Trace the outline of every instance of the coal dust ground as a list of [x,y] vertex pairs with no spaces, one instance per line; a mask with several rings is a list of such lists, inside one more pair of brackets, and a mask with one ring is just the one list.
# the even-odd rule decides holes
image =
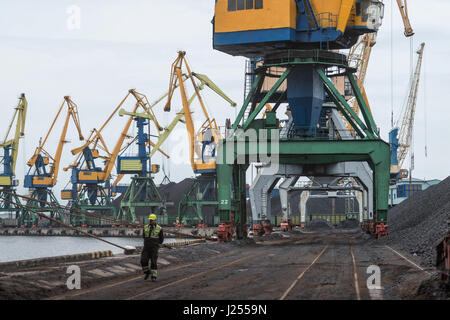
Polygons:
[[[18,270],[13,268],[0,271],[0,299],[74,299],[83,300],[104,299],[143,300],[147,299],[230,300],[250,300],[254,299],[269,300],[324,300],[347,299],[351,300],[394,299],[448,299],[444,288],[432,281],[439,275],[433,268],[420,268],[415,256],[393,250],[382,244],[374,244],[365,233],[355,230],[297,231],[276,233],[271,236],[219,244],[211,242],[172,249],[162,248],[160,252],[158,282],[144,281],[139,265],[139,255],[127,256],[118,255],[114,257],[91,261],[73,263],[81,268],[81,290],[68,290],[66,286],[68,264]],[[377,266],[380,270],[380,288],[374,288],[375,282],[367,281],[372,274],[370,267]]]

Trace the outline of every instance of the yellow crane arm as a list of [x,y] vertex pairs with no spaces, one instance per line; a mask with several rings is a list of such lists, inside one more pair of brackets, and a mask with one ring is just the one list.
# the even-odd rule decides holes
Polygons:
[[[167,139],[170,135],[176,126],[179,122],[186,123],[183,118],[184,114],[183,110],[180,110],[170,124],[165,128],[164,127],[164,132],[159,135],[158,140],[151,152],[150,157],[151,157],[156,153],[157,149],[154,148],[159,148]],[[191,105],[197,95],[195,92],[191,97],[188,102],[189,106]],[[203,90],[206,83],[206,82],[201,81],[203,82],[199,85],[199,90]]]
[[154,145],[149,157],[153,157],[153,156],[159,148],[167,139],[170,135],[174,129],[178,122],[184,122],[183,117],[184,117],[184,113],[182,111],[181,113],[177,113],[177,115],[172,121],[165,129],[163,133],[161,133],[155,145]]
[[[129,117],[126,123],[124,128],[121,133],[119,138],[111,154],[110,158],[106,163],[104,170],[105,175],[104,178],[105,182],[108,179],[114,167],[116,159],[120,152],[122,147],[123,143],[127,136],[127,134],[132,123],[133,119],[132,117]],[[139,104],[137,103],[134,108],[133,112],[136,112],[139,107]],[[129,91],[129,94],[131,94],[133,90],[133,89]],[[122,105],[125,100],[123,100],[120,106]]]
[[337,31],[342,31],[340,32],[345,33],[352,9],[354,6],[356,2],[355,0],[342,0],[341,3],[339,14],[337,22]]
[[[361,91],[364,99],[370,111],[369,101],[368,101],[364,85],[365,80],[369,63],[372,50],[376,43],[377,33],[372,33],[361,36],[357,44],[350,49],[348,61],[357,69],[356,78],[357,84]],[[358,115],[360,111],[360,107],[354,98],[351,106],[354,112]],[[348,129],[350,130],[352,126],[348,125]]]
[[150,104],[146,96],[142,94],[137,93],[135,90],[131,90],[131,93],[135,98],[138,102],[139,105],[145,110],[148,115],[149,119],[151,119],[154,123],[158,130],[159,131],[163,131],[163,127],[159,124]]
[[103,130],[111,120],[112,118],[122,106],[127,99],[131,93],[131,89],[129,92],[116,108],[113,111],[102,126],[95,134],[92,138],[92,139],[87,141],[84,145],[78,148],[71,150],[72,155],[76,155],[80,153],[87,147],[96,139],[97,139]]
[[67,104],[68,108],[67,114],[63,129],[58,145],[55,155],[53,163],[50,169],[50,173],[52,176],[53,185],[56,184],[57,179],[59,171],[59,167],[62,153],[64,145],[67,141],[65,140],[68,128],[69,122],[71,117],[78,132],[80,140],[84,140],[82,133],[81,128],[78,111],[78,106],[73,102],[69,96],[65,96],[64,99]]
[[[12,119],[7,131],[3,144],[0,147],[5,148],[3,147],[12,146],[11,159],[12,157],[12,163],[11,167],[13,177],[15,174],[15,169],[18,155],[19,143],[20,137],[24,136],[25,124],[26,116],[28,105],[27,101],[23,93],[20,98]],[[7,141],[9,135],[14,124],[14,121],[16,121],[16,125],[14,137],[12,140]]]
[[[214,139],[215,144],[218,145],[221,138],[219,130],[216,121],[210,118],[204,102],[200,94],[200,90],[206,85],[227,101],[233,106],[237,105],[205,75],[192,72],[186,59],[186,52],[179,50],[178,55],[171,68],[168,99],[164,109],[164,111],[170,111],[171,107],[171,103],[176,86],[178,85],[180,89],[180,93],[183,107],[183,111],[185,122],[189,138],[190,156],[191,166],[195,172],[197,168],[195,161],[195,153],[196,131],[192,117],[192,113],[190,106],[194,98],[197,97],[202,108],[206,121],[201,127],[201,129],[209,129]],[[190,79],[195,92],[194,96],[189,100],[187,98],[187,92],[183,80],[183,62],[187,71],[185,74]],[[176,117],[172,123],[173,127],[181,120],[181,116],[179,120]],[[195,78],[200,79],[201,84],[197,86]]]
[[[104,180],[106,181],[110,176],[115,164],[115,162],[121,150],[123,150],[122,146],[125,140],[128,135],[128,132],[133,120],[133,117],[129,117],[121,134],[113,150],[109,159],[107,159],[106,164],[104,170]],[[152,106],[148,103],[147,97],[144,95],[139,93],[133,89],[131,89],[125,99],[119,105],[115,110],[114,113],[121,108],[126,99],[130,94],[134,96],[137,101],[133,110],[132,113],[136,114],[140,106],[146,112],[148,117],[151,117],[152,120],[157,127],[159,131],[162,131],[163,129],[159,124],[156,119],[156,117],[151,109]]]
[[408,9],[407,0],[397,0],[397,2],[400,12],[403,22],[405,29],[404,33],[406,37],[410,37],[414,35],[414,32],[409,19],[408,13]]
[[420,80],[421,69],[425,44],[426,43],[422,43],[417,53],[418,55],[418,59],[414,75],[412,81],[407,103],[405,111],[403,115],[402,123],[399,132],[399,138],[398,159],[399,165],[401,169],[410,149],[413,130],[415,113]]
[[[180,91],[184,113],[184,117],[186,122],[186,126],[188,133],[190,145],[189,147],[190,155],[191,166],[195,169],[194,153],[195,135],[195,130],[191,112],[186,93],[184,85],[182,81],[178,84],[180,84]],[[176,68],[175,72],[180,81],[182,76],[181,68]]]
[[192,71],[192,75],[208,86],[211,89],[215,92],[226,101],[229,102],[232,107],[236,107],[237,105],[234,101],[227,96],[214,82],[206,75],[201,74],[193,72]]

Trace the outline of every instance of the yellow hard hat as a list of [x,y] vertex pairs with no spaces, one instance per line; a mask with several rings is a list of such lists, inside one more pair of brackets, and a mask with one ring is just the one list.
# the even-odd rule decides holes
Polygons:
[[149,216],[149,220],[156,220],[157,218],[155,214],[150,214]]

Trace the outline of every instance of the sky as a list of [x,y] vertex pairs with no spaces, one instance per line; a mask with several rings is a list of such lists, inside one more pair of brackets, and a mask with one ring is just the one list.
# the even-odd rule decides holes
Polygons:
[[[20,93],[25,93],[29,103],[25,137],[22,142],[16,173],[21,181],[28,168],[25,163],[32,156],[41,136],[45,135],[64,97],[68,94],[78,106],[83,134],[88,137],[91,128],[99,128],[131,88],[147,95],[152,102],[168,91],[170,67],[180,49],[186,51],[189,63],[195,72],[206,74],[240,106],[243,98],[245,58],[226,55],[212,49],[212,21],[214,10],[214,0],[161,1],[157,0],[19,0],[0,2],[0,138],[4,134]],[[440,23],[447,20],[450,5],[448,1],[431,0],[427,1],[409,1],[409,14],[415,33],[412,45],[414,52],[422,42],[426,42],[423,71],[416,114],[414,136],[415,165],[414,178],[443,179],[449,175],[448,159],[450,155],[447,140],[450,136],[445,101],[449,101],[450,72],[446,65],[450,52],[450,26]],[[391,128],[391,105],[397,118],[407,93],[410,70],[410,39],[404,38],[402,21],[396,5],[391,12],[391,1],[385,1],[385,17],[371,58],[365,86],[376,122],[385,141]],[[171,179],[178,182],[193,175],[187,154],[179,151],[188,143],[185,127],[179,126],[162,149],[171,156],[171,161],[163,161],[160,155],[153,158],[152,162],[163,164]],[[226,118],[234,118],[237,111],[216,95],[205,90],[203,96],[212,115],[222,127]],[[60,168],[66,167],[74,160],[69,151],[81,145],[77,138],[76,131],[71,122]],[[115,117],[103,133],[109,148],[113,147],[124,124],[125,118]],[[55,152],[62,126],[62,117],[51,134],[46,148],[51,154]],[[58,179],[57,192],[67,186],[71,173],[62,171]],[[167,124],[173,115],[162,112],[163,104],[155,109],[160,123]],[[195,105],[194,112],[196,118],[200,118],[201,110]],[[182,108],[177,100],[172,107],[177,110]],[[72,19],[79,9],[80,21]],[[158,174],[155,182],[160,182],[164,175]],[[132,109],[130,102],[125,105],[126,110]],[[425,157],[425,144],[429,155]],[[394,81],[391,84],[391,69]],[[391,103],[391,89],[394,99]]]

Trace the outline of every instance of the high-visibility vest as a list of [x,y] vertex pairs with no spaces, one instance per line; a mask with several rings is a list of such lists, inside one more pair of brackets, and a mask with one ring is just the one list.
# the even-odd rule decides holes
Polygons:
[[159,239],[159,235],[162,229],[161,226],[157,225],[152,229],[151,230],[150,225],[146,225],[144,229],[144,234],[146,238]]

